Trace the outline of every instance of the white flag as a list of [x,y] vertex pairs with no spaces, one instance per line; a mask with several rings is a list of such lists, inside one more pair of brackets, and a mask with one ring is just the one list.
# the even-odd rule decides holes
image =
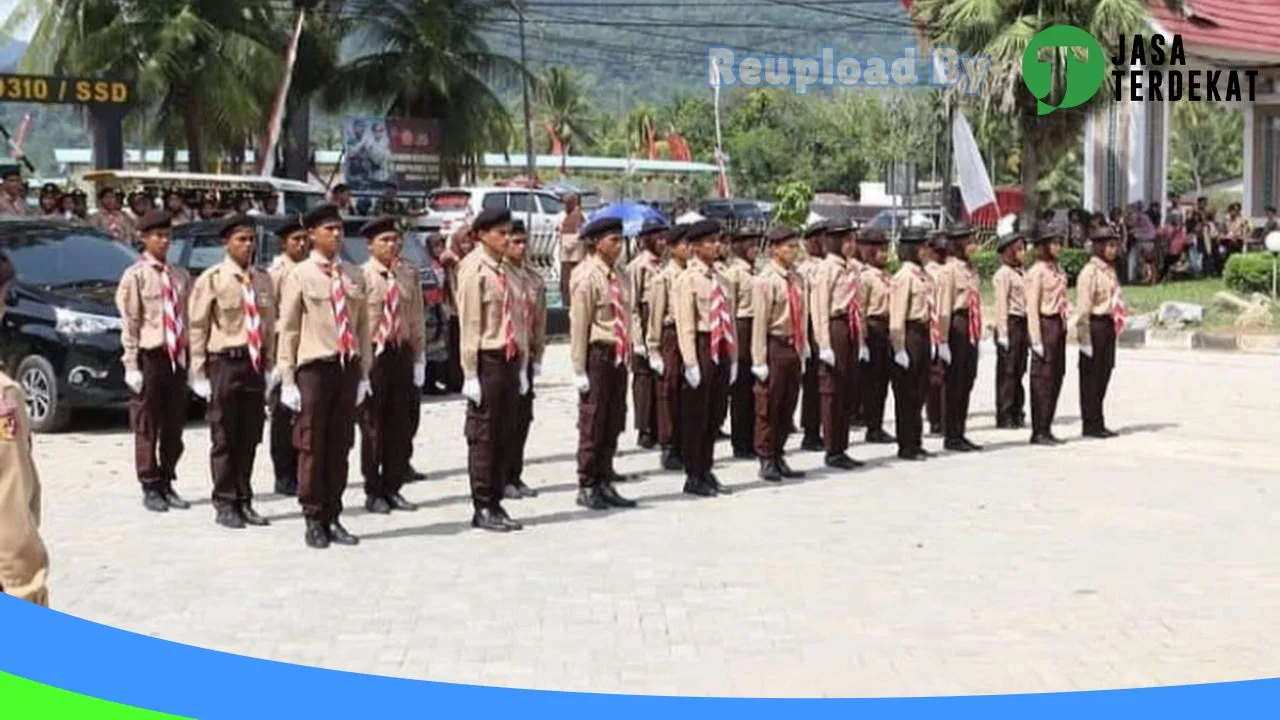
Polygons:
[[957,108],[953,122],[952,137],[954,160],[958,182],[966,211],[971,215],[980,208],[996,204],[996,197],[982,157],[970,127],[962,111]]

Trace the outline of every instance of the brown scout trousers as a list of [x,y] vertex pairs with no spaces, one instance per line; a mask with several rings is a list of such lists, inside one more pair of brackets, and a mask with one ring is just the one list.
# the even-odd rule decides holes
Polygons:
[[1115,362],[1116,346],[1116,336],[1113,318],[1109,315],[1091,315],[1089,323],[1089,329],[1093,353],[1092,357],[1079,355],[1080,387],[1080,403],[1083,429],[1085,433],[1102,431],[1105,427],[1103,405]]
[[861,377],[863,381],[860,394],[864,402],[864,419],[868,433],[883,429],[884,413],[893,367],[893,351],[888,327],[889,323],[887,316],[870,316],[865,319],[865,329],[870,358],[868,363],[862,364]]
[[518,424],[519,396],[519,359],[506,360],[504,350],[481,350],[478,356],[477,377],[481,390],[481,401],[479,405],[468,401],[464,433],[468,444],[468,469],[473,506],[476,510],[484,508],[496,509],[502,499],[505,482],[512,464],[513,441]]
[[[635,415],[635,427],[642,438],[657,438],[656,376],[649,365],[648,357],[631,354],[632,380],[632,387]],[[641,320],[646,328],[649,314],[647,305],[640,305]]]
[[972,389],[976,379],[979,354],[978,347],[969,341],[969,314],[967,310],[953,312],[948,339],[952,360],[946,368],[944,415],[944,430],[947,438],[957,439],[965,436]]
[[905,329],[905,345],[909,360],[909,367],[904,369],[895,362],[892,367],[895,408],[896,434],[899,452],[914,452],[922,449],[923,426],[921,412],[928,389],[931,348],[930,332],[927,322],[907,321]]
[[261,440],[265,416],[265,379],[262,373],[254,369],[246,347],[210,355],[207,367],[212,392],[207,413],[211,439],[210,461],[213,479],[213,504],[220,508],[251,502],[253,496],[251,481],[256,450]]
[[1050,435],[1065,372],[1065,332],[1064,321],[1058,316],[1040,316],[1041,331],[1044,353],[1043,358],[1032,353],[1030,368],[1030,399],[1033,435]]
[[586,372],[589,382],[589,392],[580,395],[578,426],[579,438],[577,457],[579,485],[583,488],[595,487],[602,481],[609,480],[616,474],[613,464],[619,437],[626,424],[627,369],[625,364],[618,364],[615,359],[615,349],[613,343],[596,342],[589,345]]
[[570,284],[571,274],[578,263],[562,262],[560,268],[559,284],[561,299],[561,306],[566,310],[570,307],[571,301]]
[[327,523],[337,520],[343,508],[342,497],[347,485],[349,453],[354,442],[356,415],[355,400],[361,373],[360,358],[350,358],[343,363],[336,359],[312,361],[296,370],[296,381],[301,397],[301,410],[295,419],[293,440],[298,453],[298,498],[305,518]]
[[1007,319],[1008,329],[1008,351],[997,344],[996,377],[996,419],[998,425],[1020,424],[1025,418],[1025,391],[1023,385],[1023,378],[1027,371],[1029,346],[1027,320],[1025,316],[1009,315]]
[[270,427],[270,448],[275,478],[292,478],[296,481],[298,473],[297,452],[293,445],[292,434],[296,417],[294,413],[279,402],[280,389],[277,385],[268,396],[271,410]]
[[755,417],[754,392],[755,377],[751,372],[752,362],[751,351],[753,318],[738,318],[736,323],[738,358],[738,376],[731,379],[730,398],[731,438],[732,448],[735,453],[751,453],[753,449]]
[[674,324],[663,327],[660,342],[660,351],[664,365],[664,374],[656,383],[658,443],[664,449],[674,449],[679,455],[681,417],[679,388],[682,366]]
[[820,399],[820,415],[825,452],[829,456],[840,455],[848,449],[851,426],[855,375],[857,361],[856,344],[856,335],[850,328],[847,316],[842,315],[831,319],[829,325],[832,349],[835,356],[835,367],[819,362],[818,376]]
[[755,452],[761,460],[773,461],[781,458],[792,427],[792,421],[799,398],[802,372],[800,356],[790,339],[770,335],[767,340],[767,364],[769,372],[767,381],[755,383]]
[[409,475],[409,460],[412,448],[414,425],[410,418],[418,412],[418,390],[413,383],[414,356],[408,344],[387,347],[373,362],[370,372],[371,395],[358,410],[361,433],[361,466],[366,496],[388,498],[400,492]]
[[164,347],[140,350],[138,354],[139,370],[144,380],[141,393],[133,394],[129,402],[130,423],[135,437],[135,463],[139,480],[145,487],[157,487],[176,480],[176,466],[184,450],[182,438],[188,409],[187,370],[180,365],[175,370]]
[[820,414],[820,401],[818,387],[818,350],[814,338],[813,326],[810,319],[808,326],[808,332],[806,336],[809,340],[808,355],[807,362],[803,370],[802,382],[801,411],[801,425],[804,440],[820,438],[821,423]]
[[925,405],[926,416],[931,430],[944,428],[946,414],[946,401],[947,393],[946,389],[947,365],[939,358],[935,358],[929,363],[928,376],[928,387]]
[[506,484],[512,484],[516,481],[522,479],[527,441],[533,417],[533,407],[535,396],[533,385],[533,379],[532,362],[526,370],[530,391],[525,395],[519,397],[517,418],[516,441],[511,451],[511,457],[505,480]]
[[714,414],[724,401],[728,391],[730,365],[732,361],[727,358],[718,363],[713,362],[710,353],[710,333],[700,332],[696,334],[695,345],[701,380],[697,388],[690,387],[681,368],[680,389],[682,419],[682,439],[681,446],[687,476],[700,477],[712,471],[715,444],[720,428],[714,424]]

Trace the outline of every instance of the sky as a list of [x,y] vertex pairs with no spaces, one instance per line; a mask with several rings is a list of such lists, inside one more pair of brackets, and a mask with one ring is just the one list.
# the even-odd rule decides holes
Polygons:
[[[17,38],[25,42],[29,40],[35,29],[37,19],[33,18],[26,26],[22,28],[15,34]],[[21,0],[0,0],[0,18],[7,18]]]

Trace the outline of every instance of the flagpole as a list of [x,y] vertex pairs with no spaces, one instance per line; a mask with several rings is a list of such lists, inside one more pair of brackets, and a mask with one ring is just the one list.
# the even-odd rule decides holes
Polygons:
[[711,77],[713,92],[714,119],[716,138],[715,160],[717,165],[719,178],[718,189],[722,198],[727,198],[731,196],[727,176],[725,171],[722,141],[720,100],[720,91],[721,77],[717,61],[713,61],[711,67]]
[[263,144],[261,156],[258,160],[257,169],[259,175],[269,176],[275,173],[275,153],[281,133],[284,113],[301,36],[304,27],[305,9],[299,8],[297,19],[285,54],[282,79],[274,99]]

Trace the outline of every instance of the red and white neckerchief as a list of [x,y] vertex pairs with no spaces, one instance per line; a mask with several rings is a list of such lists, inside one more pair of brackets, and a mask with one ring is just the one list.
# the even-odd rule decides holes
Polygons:
[[120,219],[123,213],[115,212],[108,212],[106,215],[108,233],[120,240],[122,234],[122,224]]
[[514,315],[514,300],[512,296],[512,290],[508,273],[500,268],[497,275],[501,296],[501,323],[504,345],[504,358],[509,361],[515,359],[518,354],[518,344],[516,338]]
[[1122,290],[1117,278],[1115,277],[1114,270],[1109,273],[1114,283],[1114,288],[1111,297],[1111,313],[1116,335],[1119,336],[1124,330],[1127,325],[1127,308],[1124,302]]
[[401,294],[395,271],[399,263],[394,263],[391,267],[382,271],[382,275],[388,281],[388,287],[384,302],[383,309],[375,339],[376,346],[375,355],[380,355],[399,331],[401,320]]
[[788,272],[785,277],[787,284],[789,320],[790,318],[793,345],[799,351],[806,347],[806,340],[805,336],[806,328],[802,299],[795,278],[795,272]]
[[187,365],[186,352],[187,345],[186,328],[180,311],[181,303],[181,289],[178,285],[178,279],[168,265],[148,256],[148,262],[160,275],[163,288],[163,320],[165,348],[174,370]]
[[860,295],[861,291],[861,282],[860,273],[851,266],[848,272],[848,290],[850,299],[847,309],[848,320],[851,332],[855,338],[863,338],[863,319]]
[[930,334],[931,346],[936,349],[942,342],[942,334],[939,322],[939,300],[938,295],[939,289],[928,272],[916,265],[915,275],[925,286],[926,305]]
[[621,284],[616,273],[611,270],[608,277],[611,306],[613,317],[613,331],[615,350],[615,365],[622,365],[630,350],[630,344],[628,328],[626,307],[624,302]]
[[257,298],[251,275],[248,271],[236,272],[236,277],[242,288],[242,309],[245,320],[246,339],[251,362],[255,370],[259,372],[263,371],[261,320],[257,303]]
[[719,364],[722,359],[729,360],[736,358],[736,342],[733,315],[723,286],[709,269],[707,275],[712,285],[709,313],[710,327],[710,353],[713,363]]
[[331,261],[319,261],[318,266],[329,276],[331,300],[335,323],[338,333],[338,343],[339,359],[343,364],[355,355],[354,336],[350,319],[339,260],[335,259]]
[[981,282],[976,269],[971,266],[966,266],[970,276],[970,287],[967,292],[966,302],[968,313],[968,338],[971,344],[977,346],[980,340],[982,329],[982,304],[980,292],[977,287]]

